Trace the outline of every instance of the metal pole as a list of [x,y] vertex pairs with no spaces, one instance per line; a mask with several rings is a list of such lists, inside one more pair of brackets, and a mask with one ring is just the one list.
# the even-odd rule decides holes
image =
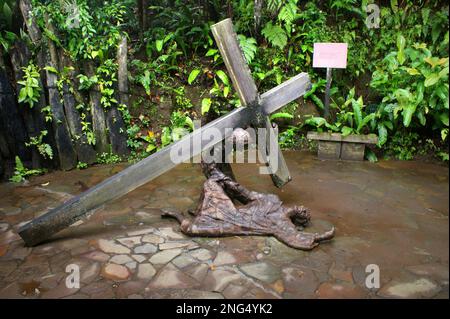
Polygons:
[[330,113],[330,91],[332,79],[332,68],[327,68],[326,75],[326,81],[327,81],[326,85],[325,98],[324,113],[324,117],[327,119],[329,119]]

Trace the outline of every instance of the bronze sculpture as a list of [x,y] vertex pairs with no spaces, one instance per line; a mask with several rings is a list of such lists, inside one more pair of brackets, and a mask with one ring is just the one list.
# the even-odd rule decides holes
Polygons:
[[[302,206],[295,206],[291,207],[285,206],[277,195],[260,193],[248,190],[231,178],[223,173],[214,162],[210,163],[202,163],[203,172],[207,178],[204,183],[198,207],[195,211],[188,211],[194,216],[192,220],[177,212],[164,210],[163,216],[176,218],[181,225],[181,231],[190,236],[220,236],[243,235],[271,235],[291,247],[304,250],[311,250],[321,242],[333,238],[335,231],[334,227],[329,231],[321,234],[304,232],[297,229],[298,226],[305,226],[310,220],[310,213],[308,209]],[[237,201],[242,204],[237,206],[233,201]]]

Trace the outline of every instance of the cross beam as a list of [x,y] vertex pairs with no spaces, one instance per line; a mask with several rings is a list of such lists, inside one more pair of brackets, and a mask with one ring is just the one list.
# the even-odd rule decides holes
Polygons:
[[[243,106],[250,106],[259,105],[263,102],[267,109],[256,115],[252,122],[255,127],[265,127],[267,133],[266,140],[268,144],[266,149],[271,151],[267,154],[261,154],[264,162],[268,164],[271,175],[274,185],[280,188],[291,180],[290,174],[282,153],[276,140],[275,139],[276,135],[268,116],[271,113],[269,108],[276,109],[275,105],[280,106],[284,105],[293,100],[291,96],[287,95],[280,89],[280,94],[276,95],[278,104],[273,101],[269,101],[260,97],[257,88],[238,41],[231,19],[226,19],[212,26],[212,32],[217,44],[235,89]],[[305,78],[305,83],[310,80]]]
[[[19,230],[19,234],[28,246],[34,246],[47,240],[53,235],[71,225],[89,212],[99,207],[105,203],[120,197],[143,185],[166,172],[177,165],[172,159],[171,154],[173,150],[188,149],[192,151],[179,154],[178,161],[186,161],[195,156],[199,155],[213,146],[210,137],[205,136],[204,132],[212,128],[220,130],[222,140],[229,137],[231,128],[246,127],[253,124],[263,125],[270,128],[271,135],[273,132],[267,115],[275,111],[306,93],[310,86],[309,76],[305,73],[301,73],[282,84],[259,96],[254,85],[253,79],[249,78],[250,71],[245,63],[236,64],[242,56],[241,50],[236,51],[239,47],[234,46],[237,57],[227,53],[224,56],[227,66],[231,65],[230,75],[241,99],[243,105],[247,105],[250,107],[240,107],[185,136],[175,143],[112,176],[83,193],[70,199],[58,207],[22,226]],[[215,36],[228,38],[225,43],[218,41],[222,47],[221,52],[233,47],[233,41],[237,44],[236,36],[229,38],[223,33],[232,30],[231,20],[227,20],[213,26]],[[283,182],[287,181],[286,174],[282,175],[277,170],[274,175]],[[201,141],[201,148],[191,147],[195,142]],[[244,68],[245,72],[239,72],[239,64]],[[219,31],[222,26],[224,31]],[[274,155],[269,153],[269,157]]]

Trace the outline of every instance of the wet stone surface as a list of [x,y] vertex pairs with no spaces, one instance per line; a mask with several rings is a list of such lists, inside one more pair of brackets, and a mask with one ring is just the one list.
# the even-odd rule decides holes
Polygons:
[[[448,168],[437,164],[421,162],[381,161],[375,164],[360,162],[319,161],[313,154],[306,152],[285,152],[286,157],[293,179],[283,190],[274,189],[269,176],[259,175],[257,165],[245,164],[232,167],[240,182],[250,189],[261,192],[275,193],[288,205],[304,205],[312,211],[312,222],[305,231],[320,232],[336,225],[336,237],[311,251],[295,250],[270,237],[189,238],[179,232],[178,224],[173,220],[160,218],[161,209],[168,208],[184,211],[195,208],[204,179],[197,165],[183,164],[120,199],[109,203],[55,236],[52,240],[33,248],[26,248],[17,233],[19,226],[81,192],[80,184],[91,186],[124,169],[125,165],[101,166],[67,172],[57,172],[33,178],[27,185],[0,184],[0,298],[226,298],[449,298]],[[368,288],[366,266],[376,264],[380,271],[380,288]],[[80,274],[80,287],[67,286],[72,267],[78,267]]]

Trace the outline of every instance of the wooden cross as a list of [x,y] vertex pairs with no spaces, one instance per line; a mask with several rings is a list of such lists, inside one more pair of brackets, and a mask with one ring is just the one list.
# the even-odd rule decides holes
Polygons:
[[[230,19],[226,19],[212,26],[212,30],[230,77],[241,101],[242,106],[185,136],[175,143],[155,153],[109,178],[83,193],[67,201],[58,207],[22,226],[19,230],[19,234],[28,246],[36,245],[48,239],[54,234],[71,225],[90,211],[107,202],[122,196],[159,176],[177,165],[171,158],[171,152],[174,148],[181,149],[192,149],[192,151],[180,154],[180,161],[185,161],[211,148],[210,140],[205,140],[204,131],[213,128],[221,132],[222,139],[229,138],[231,129],[248,127],[250,125],[266,128],[269,136],[272,140],[275,133],[270,122],[268,115],[303,95],[310,87],[310,80],[308,74],[302,73],[261,95],[258,92],[250,71],[240,47]],[[284,159],[277,143],[274,152],[273,145],[271,154],[267,154],[268,159],[264,162],[268,163],[273,182],[277,187],[281,187],[291,179]],[[278,165],[272,168],[270,156],[278,156]],[[201,148],[191,148],[194,142],[201,140]]]

